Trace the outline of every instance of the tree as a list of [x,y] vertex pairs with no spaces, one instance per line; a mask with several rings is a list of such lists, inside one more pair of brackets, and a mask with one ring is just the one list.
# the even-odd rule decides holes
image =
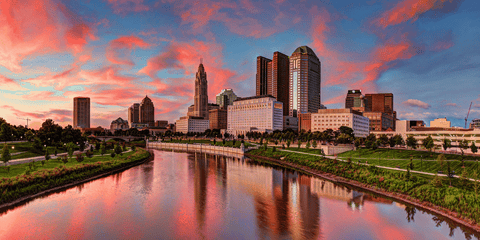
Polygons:
[[56,125],[52,119],[47,119],[46,121],[42,123],[42,127],[38,130],[37,135],[39,137],[43,144],[50,145],[52,145],[52,143],[59,142],[61,141],[62,131],[63,131],[62,127],[57,124]]
[[440,168],[443,172],[443,165],[445,160],[445,156],[444,154],[440,154],[439,156],[438,154],[437,161],[440,166]]
[[291,144],[291,140],[289,139],[288,139],[286,144],[287,146],[287,148],[289,148]]
[[379,139],[381,144],[384,146],[388,144],[389,142],[388,136],[385,134],[381,134],[383,135],[380,135]]
[[411,134],[408,138],[407,136],[406,145],[409,147],[413,149],[416,149],[417,147],[417,141]]
[[371,148],[372,150],[376,150],[378,148],[377,141],[376,141],[372,143]]
[[100,148],[100,152],[102,156],[106,153],[106,148],[105,144],[101,144]]
[[317,147],[317,141],[315,140],[313,140],[312,145],[312,146],[315,150]]
[[8,148],[7,144],[4,144],[4,146],[2,152],[2,161],[5,165],[6,167],[6,164],[10,161],[11,157],[9,148]]
[[405,143],[402,136],[398,134],[394,136],[395,140],[395,145],[402,146],[406,145],[405,144]]
[[306,147],[304,148],[309,149],[310,147],[310,142],[307,142]]
[[392,136],[390,137],[388,142],[390,147],[392,148],[395,147],[396,143],[396,141],[395,136]]
[[40,139],[37,136],[34,140],[33,144],[32,145],[34,151],[38,153],[41,153],[43,150],[43,146]]
[[76,147],[76,145],[71,142],[69,142],[66,146],[67,148],[68,156],[71,158],[73,155],[74,150]]
[[114,150],[117,155],[123,152],[122,151],[122,150],[119,144],[118,142]]
[[12,130],[9,124],[5,122],[1,124],[0,129],[0,140],[4,141],[8,141],[12,140]]
[[50,158],[49,152],[47,147],[46,149],[45,154],[45,160],[49,160]]
[[452,147],[451,146],[451,140],[449,139],[444,138],[442,141],[442,146],[445,152],[448,148]]
[[472,143],[470,147],[472,153],[475,154],[478,150],[478,148],[476,146],[474,141],[472,141]]
[[27,141],[29,141],[29,142],[33,139],[34,135],[32,131],[31,130],[27,130],[29,131],[26,131],[25,136]]
[[430,151],[434,147],[434,143],[433,139],[429,134],[429,136],[424,139],[423,138],[422,144],[424,147]]
[[358,148],[361,144],[361,140],[362,142],[361,138],[355,138],[355,139],[354,143],[356,148]]
[[353,138],[354,136],[354,130],[352,128],[345,126],[341,126],[339,129],[340,133],[342,133],[348,135]]
[[410,159],[410,164],[409,162],[408,168],[412,170],[414,169],[413,158],[412,156]]

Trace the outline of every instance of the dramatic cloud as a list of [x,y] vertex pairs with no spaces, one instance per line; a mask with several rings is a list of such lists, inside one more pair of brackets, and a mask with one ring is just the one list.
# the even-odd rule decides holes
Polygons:
[[143,4],[144,0],[108,0],[108,1],[112,6],[114,13],[119,14],[124,14],[130,12],[137,12],[148,11],[149,7]]
[[185,81],[191,81],[192,84],[195,79],[193,75],[198,70],[198,66],[202,57],[204,60],[204,66],[207,73],[207,77],[209,88],[209,98],[213,99],[215,95],[219,93],[221,89],[228,88],[234,81],[235,72],[224,67],[222,51],[223,49],[221,45],[212,42],[195,41],[191,42],[173,42],[167,47],[167,51],[160,54],[148,60],[147,65],[138,72],[147,75],[154,80],[154,83],[160,91],[166,89],[165,81],[157,77],[157,72],[164,70],[181,70],[187,76],[191,76],[191,80],[187,77],[179,79],[181,81],[172,84],[177,85],[187,86]]
[[13,72],[21,72],[23,59],[29,56],[35,56],[53,52],[68,51],[75,54],[80,53],[87,42],[87,39],[95,40],[96,38],[92,29],[77,16],[69,11],[63,4],[52,0],[24,1],[5,0],[0,2],[0,36],[0,64]]
[[67,99],[63,96],[55,96],[53,91],[31,91],[27,94],[22,96],[24,99],[33,101],[37,100],[52,101],[65,101],[70,99]]
[[429,109],[431,106],[428,104],[419,100],[413,99],[408,99],[407,101],[403,102],[404,105],[412,107],[416,107],[425,109]]
[[454,0],[404,0],[397,3],[395,7],[383,13],[380,18],[377,18],[374,22],[375,24],[384,28],[395,25],[405,22],[409,20],[416,21],[421,14],[426,12],[432,9],[439,8],[443,7],[443,4],[448,1],[452,2]]
[[9,78],[3,77],[5,76],[0,75],[0,90],[17,91],[18,91],[27,90],[21,86],[14,80]]
[[15,116],[23,118],[27,117],[32,118],[35,120],[39,120],[43,121],[47,119],[51,119],[57,122],[68,122],[72,120],[71,118],[72,116],[72,111],[68,110],[58,109],[51,109],[47,111],[31,111],[27,112],[16,109],[14,107],[6,105],[3,105],[2,108],[10,110]]
[[131,52],[137,47],[144,48],[149,48],[151,45],[147,43],[142,39],[135,36],[124,36],[111,41],[110,41],[109,45],[106,49],[106,58],[111,62],[115,64],[128,65],[135,65],[131,59]]

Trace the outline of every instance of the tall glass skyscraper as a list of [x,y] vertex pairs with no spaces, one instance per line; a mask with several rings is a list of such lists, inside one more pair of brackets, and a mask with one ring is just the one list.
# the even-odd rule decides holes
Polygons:
[[290,59],[289,103],[289,116],[297,117],[297,114],[306,113],[313,113],[317,112],[321,105],[321,64],[318,58],[311,48],[307,46],[300,46],[292,54]]

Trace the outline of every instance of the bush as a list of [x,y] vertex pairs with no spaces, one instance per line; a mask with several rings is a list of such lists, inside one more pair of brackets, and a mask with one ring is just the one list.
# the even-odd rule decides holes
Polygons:
[[114,150],[115,153],[118,154],[122,153],[122,150],[119,144],[117,144]]
[[97,141],[95,144],[95,150],[98,150],[96,151],[100,150],[100,142]]
[[77,162],[81,162],[85,159],[84,158],[82,153],[78,153],[77,155],[76,153],[76,160]]
[[132,145],[131,150],[134,151],[135,151],[136,148],[135,145]]
[[89,151],[88,151],[85,153],[88,158],[92,158],[93,156],[93,152]]
[[113,152],[109,155],[113,158],[114,158],[116,154],[114,153],[116,152]]
[[50,159],[50,155],[49,154],[48,149],[46,149],[45,156],[45,160],[49,160]]
[[68,161],[68,156],[67,155],[62,155],[64,156],[60,159],[65,165]]
[[90,145],[90,151],[93,152],[94,151],[93,146],[94,145]]

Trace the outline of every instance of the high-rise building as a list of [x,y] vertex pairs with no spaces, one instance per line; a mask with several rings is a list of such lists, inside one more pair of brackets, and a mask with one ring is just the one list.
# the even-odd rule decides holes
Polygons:
[[76,128],[90,128],[90,98],[86,97],[75,97],[74,100],[73,109],[74,107],[73,114],[73,127]]
[[142,101],[139,107],[139,122],[144,124],[148,124],[149,127],[153,127],[155,123],[154,114],[154,105],[150,98],[149,99],[147,95]]
[[321,105],[321,64],[318,58],[311,48],[307,46],[301,46],[295,50],[289,60],[290,60],[289,103],[289,116],[297,117],[297,114],[306,113],[312,113],[317,112]]
[[391,93],[379,93],[375,94],[365,94],[367,108],[371,110],[373,112],[381,112],[389,114],[393,116],[394,112],[393,101],[393,94]]
[[203,117],[204,119],[208,119],[209,115],[208,110],[208,91],[207,78],[207,74],[202,63],[199,64],[198,70],[196,74],[195,85],[194,108],[194,114],[192,115],[199,117]]
[[361,112],[353,110],[349,108],[343,109],[321,109],[316,113],[311,113],[311,131],[314,132],[318,131],[322,132],[328,129],[331,129],[335,131],[340,129],[340,127],[344,126],[352,128],[355,137],[367,137],[369,134],[369,118],[363,116]]
[[210,126],[209,124],[210,129],[227,129],[227,110],[224,108],[220,108],[222,109],[215,109],[209,110],[209,116]]
[[283,53],[276,51],[273,55],[273,60],[266,58],[261,56],[257,57],[257,81],[256,90],[257,96],[264,95],[271,95],[279,101],[283,103],[284,109],[283,115],[286,116],[289,114],[289,110],[288,106],[289,100],[289,94],[288,90],[289,86],[289,57]]
[[134,103],[133,105],[129,107],[128,112],[128,121],[130,124],[135,123],[139,123],[139,110],[140,104],[138,103]]
[[236,94],[234,93],[232,89],[223,89],[220,93],[216,95],[216,104],[220,106],[220,108],[224,108],[226,109],[228,105],[232,105],[233,103],[237,98]]
[[268,71],[268,64],[271,63],[271,59],[266,58],[258,55],[257,59],[257,63],[256,84],[256,96],[267,95],[268,77],[269,76]]

